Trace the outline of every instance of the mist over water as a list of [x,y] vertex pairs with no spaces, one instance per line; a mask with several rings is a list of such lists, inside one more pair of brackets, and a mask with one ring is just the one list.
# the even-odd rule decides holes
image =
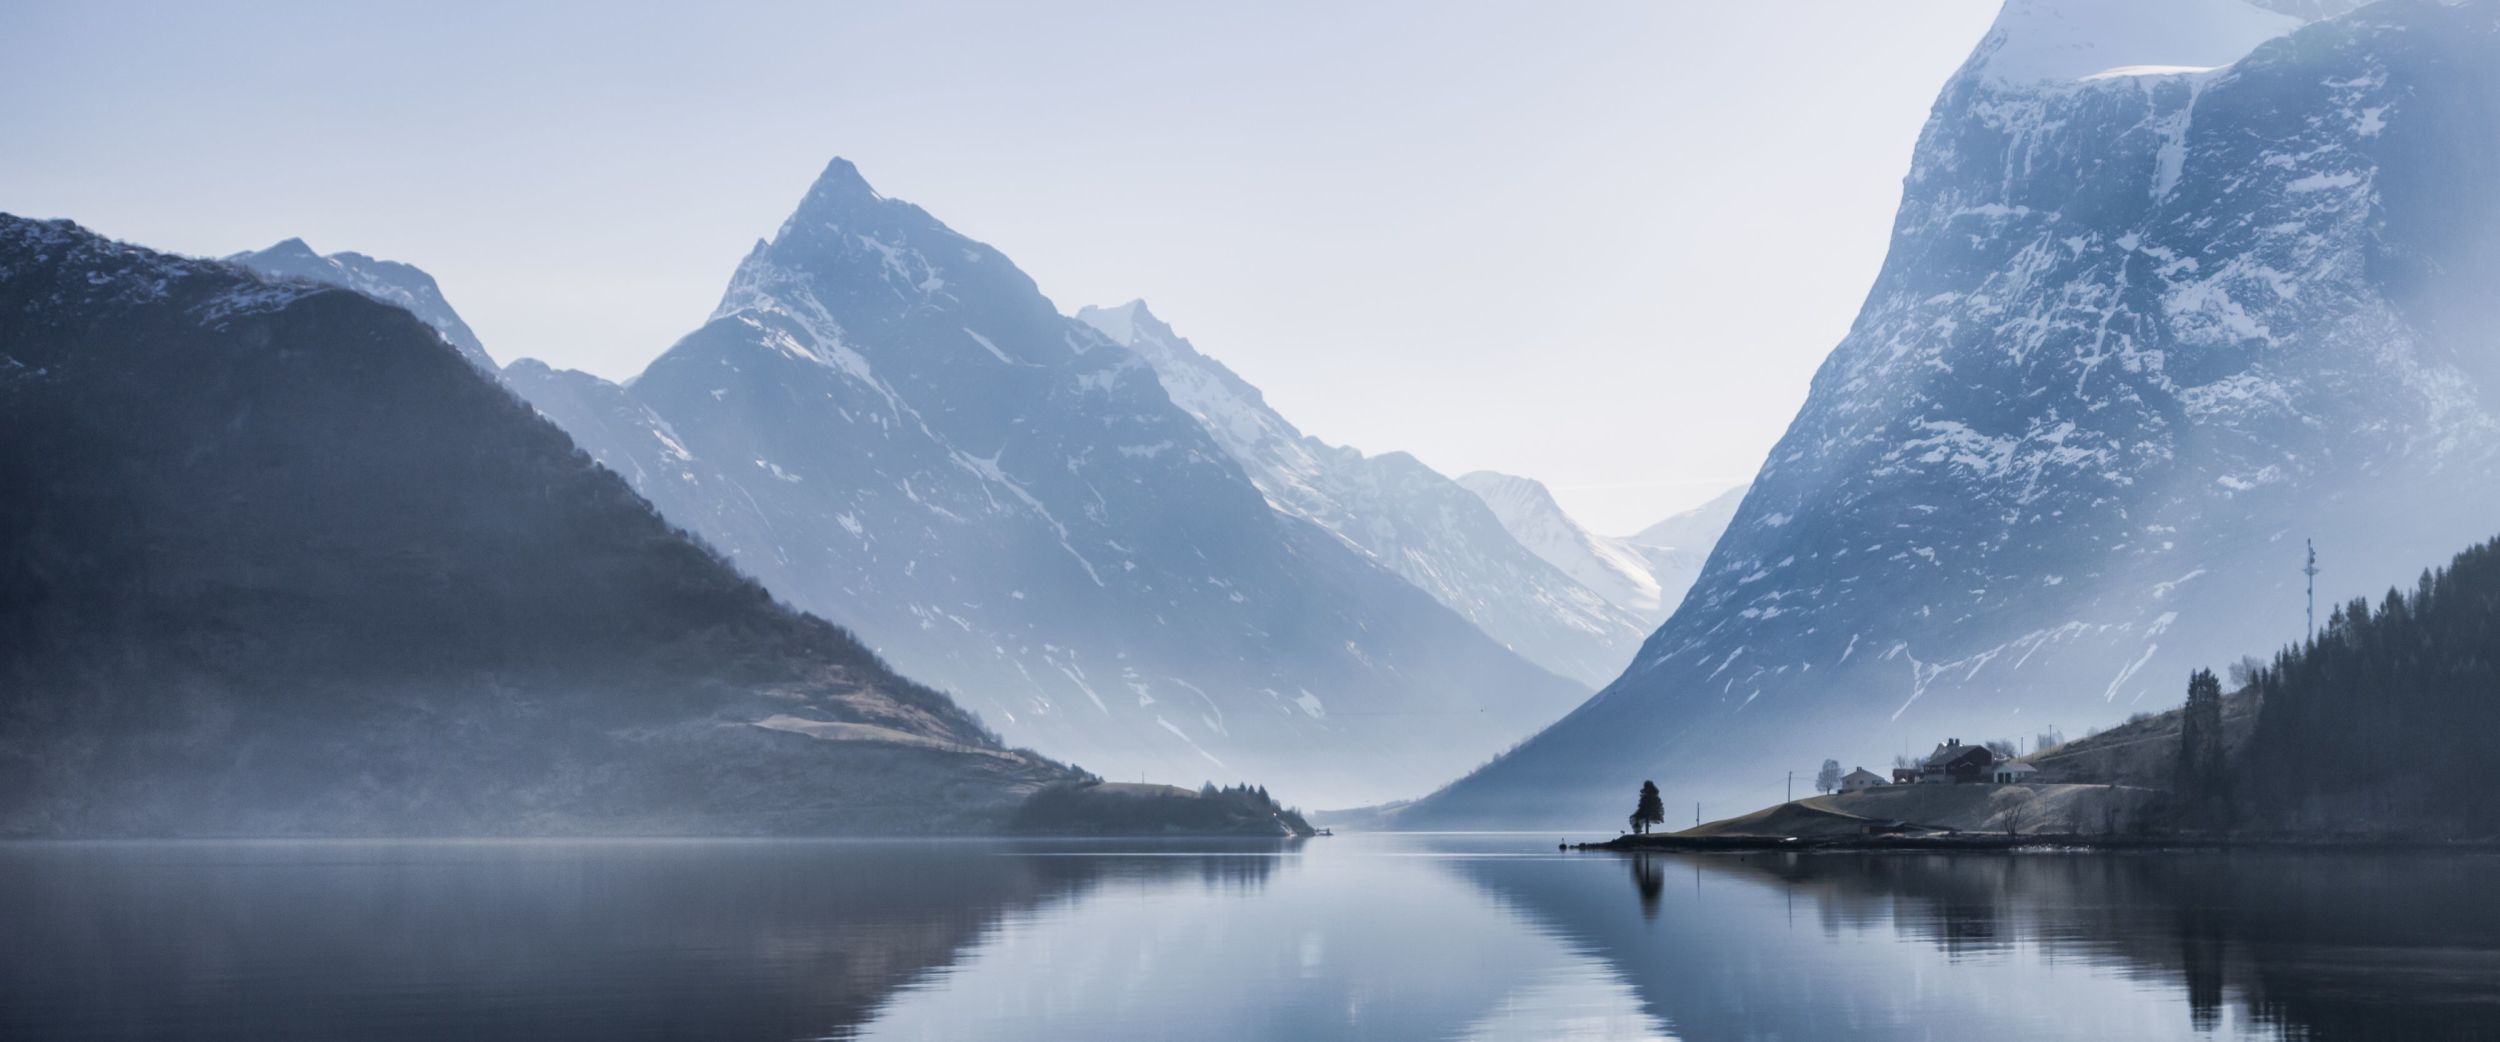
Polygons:
[[1308,842],[414,842],[18,844],[0,847],[0,1036],[16,1039],[598,1038],[845,1039],[1517,1039],[1930,1038],[1938,1025],[2025,1038],[2472,1038],[2500,1023],[2500,916],[2475,895],[2500,858],[2486,855],[1882,855],[1634,857],[1554,852],[1551,836],[1344,836]]

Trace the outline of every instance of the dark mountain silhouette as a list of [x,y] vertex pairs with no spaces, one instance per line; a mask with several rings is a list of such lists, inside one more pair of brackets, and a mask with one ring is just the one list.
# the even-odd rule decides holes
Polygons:
[[0,216],[0,506],[0,834],[42,835],[911,832],[992,828],[1031,791],[1079,774],[1031,753],[1010,751],[950,699],[895,675],[841,628],[790,609],[666,523],[628,487],[408,313],[354,293],[113,243],[70,224]]

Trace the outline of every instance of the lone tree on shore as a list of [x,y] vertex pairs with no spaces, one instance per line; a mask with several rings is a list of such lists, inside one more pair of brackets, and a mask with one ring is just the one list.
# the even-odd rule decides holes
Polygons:
[[1837,791],[1841,785],[1843,774],[1840,763],[1834,759],[1828,759],[1823,762],[1815,780],[1815,787],[1819,793],[1828,794]]
[[1666,818],[1660,793],[1653,781],[1644,781],[1640,791],[1636,808],[1629,818],[1635,834],[1645,833],[1653,826],[1662,824]]

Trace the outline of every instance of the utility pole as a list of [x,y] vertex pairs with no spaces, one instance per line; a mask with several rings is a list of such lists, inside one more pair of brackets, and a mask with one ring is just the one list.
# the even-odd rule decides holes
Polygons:
[[1695,826],[1698,827],[1701,823],[1701,804],[1697,801],[1695,805],[1695,817],[1694,815]]
[[2313,539],[2304,541],[2307,545],[2307,561],[2302,573],[2307,577],[2306,601],[2307,636],[2314,638],[2316,632],[2314,606],[2314,588],[2315,578],[2319,573]]
[[1787,771],[1787,798],[1786,802],[1794,802],[1793,795],[1793,786],[1794,770]]

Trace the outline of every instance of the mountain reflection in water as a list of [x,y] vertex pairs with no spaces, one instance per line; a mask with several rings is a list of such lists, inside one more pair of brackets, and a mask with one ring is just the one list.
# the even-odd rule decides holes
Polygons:
[[2482,888],[2500,859],[2481,855],[1557,855],[1548,836],[1351,836],[1308,842],[651,842],[0,844],[0,1037],[19,1039],[599,1038],[844,1039],[1907,1039],[1994,1033],[2039,1038],[2500,1038],[2500,916]]
[[1653,1012],[1688,1038],[1925,1038],[1936,1024],[2036,1038],[2148,1038],[2487,1039],[2500,1037],[2500,909],[2487,884],[2500,858],[2481,854],[2243,852],[2138,854],[1892,854],[1620,856],[1633,901],[1571,886],[1503,862],[1467,862],[1464,871],[1619,969]]

